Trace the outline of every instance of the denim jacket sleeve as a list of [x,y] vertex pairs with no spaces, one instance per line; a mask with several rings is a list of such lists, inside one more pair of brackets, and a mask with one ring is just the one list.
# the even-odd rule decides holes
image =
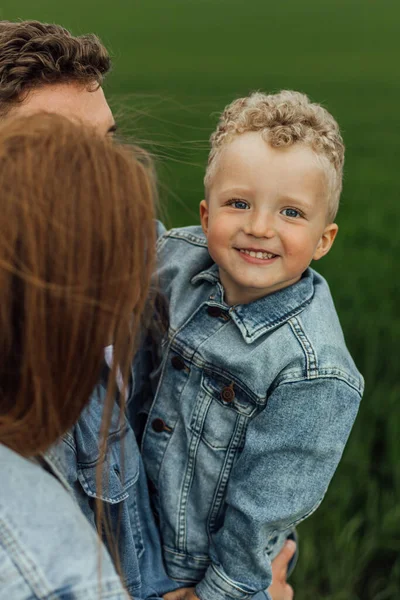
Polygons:
[[213,538],[210,551],[212,561],[203,579],[196,587],[196,591],[201,600],[227,600],[231,598],[245,599],[268,587],[271,582],[271,562],[268,556],[268,550],[279,533],[295,525],[311,514],[320,504],[340,459],[359,407],[360,393],[344,380],[333,378],[317,378],[308,380],[281,383],[270,395],[266,407],[251,423],[247,431],[245,446],[231,474],[226,500],[227,510],[223,525]]

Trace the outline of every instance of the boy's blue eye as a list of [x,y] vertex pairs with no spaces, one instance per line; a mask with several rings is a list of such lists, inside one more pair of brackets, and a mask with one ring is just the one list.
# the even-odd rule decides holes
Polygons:
[[245,201],[237,199],[233,199],[230,203],[232,207],[239,209],[244,210],[248,208],[248,204]]
[[298,210],[291,208],[287,208],[282,211],[282,213],[286,216],[292,218],[297,218],[301,216],[301,214]]

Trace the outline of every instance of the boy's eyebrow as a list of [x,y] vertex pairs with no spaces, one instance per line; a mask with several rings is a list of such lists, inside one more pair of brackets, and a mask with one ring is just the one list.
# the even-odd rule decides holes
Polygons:
[[238,194],[239,195],[241,194],[246,195],[251,194],[251,189],[245,187],[236,186],[232,187],[228,187],[221,190],[218,192],[222,195]]
[[287,203],[292,203],[297,205],[300,206],[306,210],[312,209],[312,205],[304,199],[297,197],[287,196],[283,196],[285,197],[282,197],[281,201]]

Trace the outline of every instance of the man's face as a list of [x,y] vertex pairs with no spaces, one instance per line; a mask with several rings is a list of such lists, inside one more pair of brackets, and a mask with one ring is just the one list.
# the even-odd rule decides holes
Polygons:
[[79,120],[84,124],[92,126],[101,134],[106,135],[115,131],[115,122],[110,108],[107,102],[102,88],[78,83],[60,83],[41,86],[31,91],[21,104],[15,104],[8,116],[21,116],[43,111],[58,114],[73,120]]

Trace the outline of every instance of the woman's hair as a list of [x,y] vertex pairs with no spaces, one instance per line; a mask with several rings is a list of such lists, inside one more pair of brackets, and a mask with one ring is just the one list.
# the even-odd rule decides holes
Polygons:
[[342,185],[344,157],[344,145],[337,122],[329,112],[319,104],[312,103],[306,95],[298,92],[284,90],[278,93],[268,95],[258,92],[253,93],[246,97],[235,100],[224,109],[216,129],[210,139],[211,146],[205,180],[206,191],[208,189],[215,171],[218,156],[221,151],[235,136],[248,132],[260,132],[264,139],[274,148],[288,147],[297,144],[304,144],[314,151],[328,175],[328,199],[329,203],[328,218],[333,221],[337,213]]
[[35,455],[49,447],[77,421],[100,376],[104,347],[112,343],[114,347],[114,361],[104,413],[103,433],[107,432],[115,394],[117,364],[126,380],[133,354],[134,344],[148,290],[154,252],[153,183],[147,169],[135,155],[135,150],[114,143],[80,124],[71,122],[59,116],[42,114],[5,121],[0,130],[0,398],[0,442],[26,457]]
[[101,84],[111,65],[108,51],[94,34],[74,36],[66,29],[58,25],[41,23],[37,21],[24,21],[18,22],[0,21],[0,115],[4,116],[17,103],[23,101],[29,91],[36,87],[48,84],[69,83],[80,83],[88,86]]

